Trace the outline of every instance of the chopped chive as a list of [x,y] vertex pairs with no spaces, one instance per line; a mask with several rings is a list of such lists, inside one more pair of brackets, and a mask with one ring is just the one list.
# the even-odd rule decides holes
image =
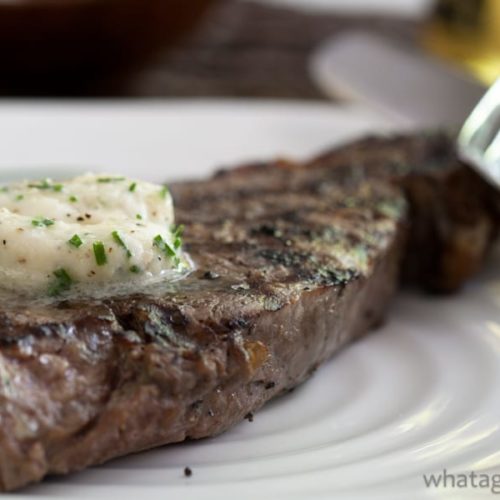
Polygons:
[[129,189],[130,192],[135,192],[137,185],[137,184],[138,183],[134,182],[130,184]]
[[98,178],[97,181],[99,183],[110,183],[124,181],[125,179],[125,177],[101,177],[103,178]]
[[182,235],[186,226],[182,225],[183,224],[180,225],[176,227],[174,226],[172,233],[174,238],[174,247],[177,251],[182,245]]
[[68,242],[69,244],[77,248],[79,248],[83,243],[83,242],[79,236],[80,235],[75,234]]
[[73,203],[77,202],[78,200],[78,198],[76,196],[72,195],[70,196],[69,197],[69,201]]
[[28,184],[28,187],[33,188],[35,188],[43,190],[52,190],[56,192],[61,192],[63,189],[63,185],[59,183],[54,185],[50,179],[45,179],[37,183],[32,183]]
[[173,258],[171,257],[176,257],[176,253],[174,249],[173,249],[165,242],[161,236],[162,235],[157,235],[153,240],[153,245],[157,247],[166,257]]
[[142,220],[143,218],[141,214],[136,214],[136,219],[138,220]]
[[0,186],[0,191],[1,193],[5,193],[9,191],[9,188],[6,186],[2,186],[1,188]]
[[32,225],[36,227],[47,227],[51,226],[55,224],[55,221],[51,219],[43,218],[39,218],[37,219],[33,219],[32,221]]
[[28,187],[32,188],[43,189],[50,189],[52,185],[47,178],[37,183],[32,183],[28,184]]
[[131,273],[137,274],[141,272],[141,270],[138,266],[134,265],[132,265],[129,269]]
[[132,254],[117,231],[113,231],[112,233],[112,237],[115,242],[121,247],[124,249],[128,258],[132,257]]
[[15,201],[20,201],[24,199],[24,195],[20,194],[18,195],[17,195],[15,199],[17,200]]
[[168,193],[169,193],[169,188],[167,186],[163,186],[161,190],[160,191],[160,196],[163,200],[164,199],[166,198]]
[[107,258],[104,246],[102,242],[98,241],[93,244],[93,249],[96,262],[98,266],[102,266],[106,264],[107,262]]
[[65,291],[69,290],[73,282],[72,278],[65,269],[61,268],[53,272],[55,278],[54,282],[50,285],[48,290],[49,296],[56,296],[60,294]]
[[181,237],[185,229],[185,225],[181,224],[177,227],[173,226],[172,232],[175,237]]

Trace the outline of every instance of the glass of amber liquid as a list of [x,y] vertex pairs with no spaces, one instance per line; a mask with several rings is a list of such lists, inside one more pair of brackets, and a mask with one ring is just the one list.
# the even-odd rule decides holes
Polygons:
[[432,16],[423,28],[422,41],[425,47],[434,54],[442,57],[464,68],[482,82],[488,85],[492,84],[500,75],[500,0],[438,0]]

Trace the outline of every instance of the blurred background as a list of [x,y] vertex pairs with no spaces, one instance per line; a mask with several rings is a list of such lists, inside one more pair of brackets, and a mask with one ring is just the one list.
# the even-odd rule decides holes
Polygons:
[[326,40],[352,30],[381,34],[408,50],[429,54],[465,72],[483,85],[491,83],[500,72],[500,0],[215,0],[0,0],[0,96],[117,97],[175,97],[212,96],[323,99],[325,95],[312,79],[309,71],[312,54]]

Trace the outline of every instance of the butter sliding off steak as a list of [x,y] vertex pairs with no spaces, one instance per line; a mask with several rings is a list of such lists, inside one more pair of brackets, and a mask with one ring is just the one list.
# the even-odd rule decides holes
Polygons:
[[453,144],[445,135],[424,135],[407,137],[369,138],[347,145],[304,164],[281,161],[246,166],[219,173],[209,180],[171,185],[179,222],[186,224],[185,245],[198,269],[182,281],[130,296],[62,301],[53,305],[0,304],[0,489],[12,490],[41,479],[48,474],[65,474],[124,455],[160,445],[219,434],[271,399],[305,381],[320,364],[345,345],[382,322],[389,303],[401,279],[435,291],[453,292],[478,269],[495,237],[500,219],[500,203],[493,189],[454,156]]

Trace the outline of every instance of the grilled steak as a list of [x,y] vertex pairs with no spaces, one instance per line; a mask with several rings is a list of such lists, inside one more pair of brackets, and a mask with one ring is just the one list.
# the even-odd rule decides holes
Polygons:
[[272,398],[306,380],[317,366],[350,341],[379,325],[402,274],[404,279],[438,291],[453,291],[479,267],[497,232],[500,212],[497,197],[487,184],[455,159],[450,141],[442,135],[365,139],[300,165],[284,161],[253,165],[219,173],[210,180],[172,186],[179,220],[186,225],[186,248],[198,266],[196,272],[176,284],[103,300],[68,300],[52,305],[9,304],[0,306],[0,488],[11,490],[43,478],[46,474],[63,474],[150,447],[221,433]]

